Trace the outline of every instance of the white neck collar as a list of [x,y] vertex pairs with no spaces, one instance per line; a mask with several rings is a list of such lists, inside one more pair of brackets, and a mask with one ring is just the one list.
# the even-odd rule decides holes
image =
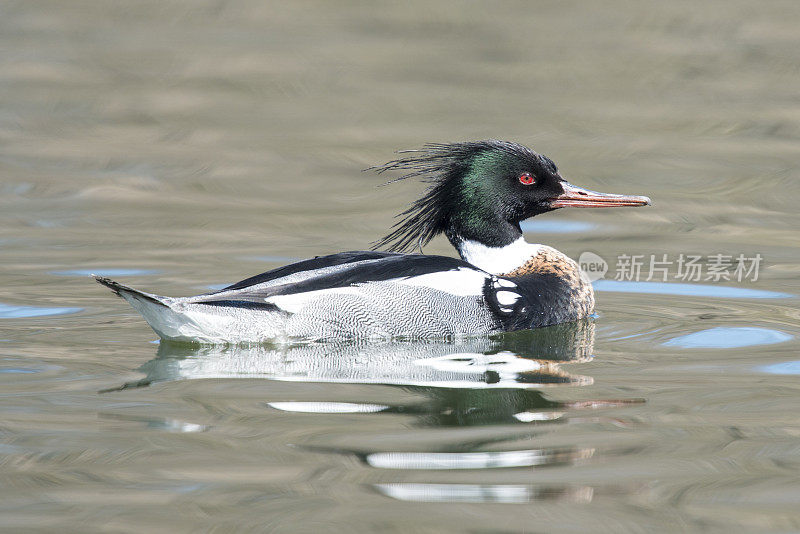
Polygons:
[[476,241],[468,240],[461,241],[457,247],[462,259],[483,270],[492,274],[506,274],[523,265],[540,251],[541,245],[527,243],[522,235],[517,240],[507,245],[499,247],[489,247]]

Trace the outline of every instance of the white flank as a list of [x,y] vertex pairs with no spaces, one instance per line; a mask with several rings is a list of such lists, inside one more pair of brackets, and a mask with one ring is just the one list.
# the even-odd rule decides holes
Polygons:
[[479,271],[466,268],[457,268],[459,269],[432,273],[423,275],[410,277],[397,280],[401,284],[411,286],[425,287],[445,292],[459,296],[478,296],[482,295],[484,284],[487,278],[486,274]]
[[508,245],[501,247],[490,247],[475,241],[467,240],[462,241],[459,246],[459,253],[464,260],[487,272],[494,274],[508,273],[523,265],[540,251],[541,245],[527,243],[523,237],[520,238]]

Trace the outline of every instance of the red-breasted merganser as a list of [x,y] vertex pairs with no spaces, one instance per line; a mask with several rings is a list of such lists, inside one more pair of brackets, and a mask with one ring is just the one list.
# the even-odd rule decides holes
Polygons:
[[[541,327],[580,319],[593,313],[594,297],[591,284],[573,260],[551,247],[525,242],[520,226],[521,220],[562,207],[609,207],[650,205],[649,197],[597,193],[566,183],[552,160],[516,143],[493,140],[449,144],[430,144],[375,169],[379,172],[399,170],[405,174],[392,181],[420,177],[431,184],[425,195],[398,216],[402,218],[376,246],[390,251],[357,251],[317,257],[254,276],[215,292],[191,297],[165,297],[145,293],[99,276],[94,278],[133,305],[162,339],[211,343],[245,343],[373,337],[394,338],[435,338],[476,335]],[[425,244],[443,232],[458,251],[462,259],[402,252]]]

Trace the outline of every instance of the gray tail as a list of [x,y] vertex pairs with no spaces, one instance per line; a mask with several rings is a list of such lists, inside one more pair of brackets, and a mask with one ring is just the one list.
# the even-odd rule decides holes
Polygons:
[[143,300],[163,306],[167,306],[158,296],[143,292],[124,285],[108,278],[92,274],[91,276],[99,283],[109,288],[118,296],[127,300],[134,298],[138,300]]
[[98,283],[107,287],[126,301],[141,314],[155,332],[163,339],[182,340],[187,339],[183,331],[192,321],[182,314],[174,310],[170,305],[171,299],[143,292],[129,287],[107,278],[96,275],[92,275]]

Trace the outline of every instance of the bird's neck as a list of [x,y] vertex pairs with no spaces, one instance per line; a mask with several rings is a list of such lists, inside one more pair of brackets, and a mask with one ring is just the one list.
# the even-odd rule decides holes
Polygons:
[[494,274],[505,274],[523,265],[538,253],[539,245],[528,244],[524,238],[519,223],[506,220],[493,211],[481,211],[486,206],[478,206],[472,209],[456,212],[451,218],[445,231],[449,240],[459,253],[462,259],[487,272]]
[[457,237],[451,240],[458,251],[462,259],[475,266],[487,272],[498,275],[512,272],[522,267],[533,258],[538,255],[542,247],[541,245],[527,243],[521,234],[517,239],[505,245],[489,246],[475,240]]

